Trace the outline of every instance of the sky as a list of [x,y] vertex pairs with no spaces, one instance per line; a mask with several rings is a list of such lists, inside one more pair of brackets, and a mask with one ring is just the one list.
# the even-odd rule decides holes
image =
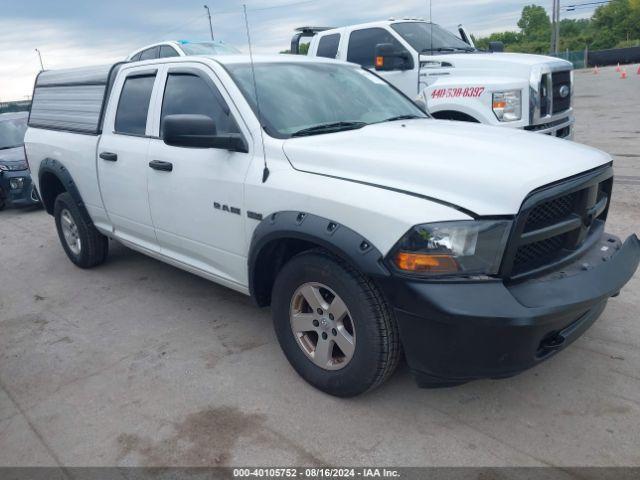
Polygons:
[[[242,8],[244,2],[247,6],[254,53],[276,53],[288,48],[295,28],[302,26],[341,26],[390,18],[415,17],[429,18],[429,0],[395,0],[387,3],[375,0],[178,0],[0,0],[0,101],[24,99],[31,94],[35,77],[41,68],[35,48],[40,50],[46,70],[116,62],[123,59],[131,52],[145,45],[164,40],[209,40],[209,25],[203,5],[207,1],[212,13],[215,37],[248,52],[247,39]],[[517,30],[517,23],[523,6],[534,3],[551,10],[552,0],[431,0],[433,21],[454,31],[461,22],[475,35],[483,36],[496,31]],[[591,10],[583,9],[578,12],[565,13],[563,19],[590,16]]]

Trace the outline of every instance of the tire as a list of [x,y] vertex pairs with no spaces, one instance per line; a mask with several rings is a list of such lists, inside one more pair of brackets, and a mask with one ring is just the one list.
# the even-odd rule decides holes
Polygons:
[[[309,384],[324,392],[337,397],[352,397],[369,391],[381,385],[394,373],[400,358],[400,344],[397,326],[383,297],[371,280],[347,263],[323,250],[312,250],[297,255],[282,268],[275,281],[272,297],[272,311],[275,330],[281,347],[292,366]],[[320,304],[325,300],[322,321],[332,323],[316,325],[321,316],[311,312],[311,303],[306,300],[305,292],[318,290],[323,295]],[[319,360],[328,357],[321,354],[314,360],[322,334],[327,334],[327,341],[332,342],[329,365]],[[308,325],[308,319],[314,317],[312,327],[316,330],[305,333],[294,333],[296,322],[292,313],[303,318],[304,325]],[[341,324],[326,311],[339,311],[337,299],[342,301],[346,311]],[[340,345],[352,346],[341,335],[348,337],[352,333],[353,347],[351,356],[342,352]],[[313,340],[317,342],[312,357],[308,350],[313,349]]]
[[[84,269],[92,268],[105,262],[108,252],[108,238],[98,232],[88,215],[82,211],[69,193],[65,192],[61,194],[56,198],[54,206],[54,217],[60,241],[69,259],[77,266]],[[72,237],[79,242],[75,243],[66,237],[64,223],[68,226],[70,219],[75,228],[70,227],[74,233]]]

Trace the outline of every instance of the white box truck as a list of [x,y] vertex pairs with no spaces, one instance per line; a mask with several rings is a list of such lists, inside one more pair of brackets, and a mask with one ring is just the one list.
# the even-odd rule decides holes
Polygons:
[[439,119],[459,120],[522,129],[563,138],[572,138],[574,118],[571,102],[573,90],[572,63],[556,58],[537,55],[478,51],[464,28],[460,27],[460,35],[464,40],[435,24],[416,19],[390,20],[330,29],[311,27],[301,27],[292,40],[292,53],[299,52],[300,41],[311,36],[308,56],[332,58],[356,63],[377,73],[409,97],[421,103],[432,116]]

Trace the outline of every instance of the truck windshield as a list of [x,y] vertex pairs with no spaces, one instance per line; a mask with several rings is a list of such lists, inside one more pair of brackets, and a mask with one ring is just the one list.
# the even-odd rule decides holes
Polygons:
[[470,51],[476,50],[456,36],[437,25],[424,22],[404,22],[392,24],[392,28],[419,53]]
[[372,124],[405,119],[428,118],[413,102],[375,75],[363,69],[346,65],[310,62],[306,63],[255,63],[255,77],[260,104],[260,115],[257,109],[255,92],[250,64],[227,64],[227,69],[256,114],[260,116],[267,133],[277,138],[315,135],[359,128]]
[[24,138],[27,126],[26,122],[26,118],[4,119],[0,118],[0,150],[5,150],[22,146],[24,142]]
[[185,42],[180,45],[186,55],[226,55],[241,54],[240,50],[232,46],[218,42],[209,42],[187,43]]

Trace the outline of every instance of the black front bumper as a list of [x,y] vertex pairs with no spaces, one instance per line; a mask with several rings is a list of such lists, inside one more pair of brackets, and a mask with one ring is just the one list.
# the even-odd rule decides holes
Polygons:
[[[26,207],[39,204],[40,202],[36,192],[34,195],[34,188],[31,176],[27,169],[22,171],[13,171],[3,172],[0,176],[0,200],[4,200],[8,207]],[[11,179],[22,178],[23,182],[22,188],[16,189],[11,189]]]
[[617,295],[634,274],[640,260],[640,242],[634,234],[623,244],[616,238],[606,234],[596,247],[574,264],[547,276],[512,285],[496,280],[474,282],[466,281],[433,283],[398,277],[380,282],[381,286],[394,308],[407,361],[420,386],[444,386],[458,384],[481,378],[502,378],[515,375],[547,359],[574,341],[591,326],[603,311],[609,298]]

